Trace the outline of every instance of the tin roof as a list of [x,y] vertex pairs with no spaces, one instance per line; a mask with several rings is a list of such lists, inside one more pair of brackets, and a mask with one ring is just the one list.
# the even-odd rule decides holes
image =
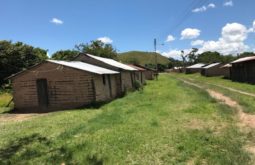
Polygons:
[[208,69],[218,65],[221,63],[213,63],[211,64],[210,64],[206,66],[202,67],[205,69]]
[[107,64],[115,67],[121,69],[131,71],[136,71],[136,69],[134,68],[119,62],[112,59],[100,57],[89,54],[85,54],[88,56],[95,59]]
[[238,63],[248,61],[255,60],[255,56],[248,56],[250,57],[246,57],[238,59],[230,63]]
[[192,65],[186,68],[191,69],[201,68],[207,64],[199,63],[198,63],[193,65]]
[[73,61],[67,62],[67,61],[51,60],[46,60],[49,62],[65,66],[81,70],[86,71],[97,74],[118,74],[119,72],[114,71],[100,67],[93,65],[78,61]]
[[232,67],[232,64],[226,64],[221,67],[222,68],[227,68]]
[[127,65],[137,70],[142,71],[146,71],[146,69],[140,67],[130,64]]

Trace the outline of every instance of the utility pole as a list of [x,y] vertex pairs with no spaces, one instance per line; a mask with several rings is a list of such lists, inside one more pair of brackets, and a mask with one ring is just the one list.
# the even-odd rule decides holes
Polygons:
[[155,57],[156,73],[156,80],[158,80],[158,67],[157,54],[157,41],[155,37],[154,41],[154,45]]

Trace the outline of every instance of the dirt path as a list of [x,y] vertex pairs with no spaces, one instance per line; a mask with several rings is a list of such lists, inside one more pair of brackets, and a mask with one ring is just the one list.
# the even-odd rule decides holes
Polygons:
[[[0,124],[3,124],[10,121],[20,122],[26,120],[30,119],[34,117],[39,116],[39,114],[1,114],[0,117]],[[41,114],[40,115],[41,117]]]
[[[243,91],[228,87],[226,87],[222,85],[218,85],[206,82],[201,82],[209,85],[211,85],[221,88],[234,92],[245,95],[252,97],[254,97],[255,99],[255,94],[253,93],[251,93]],[[192,79],[189,79],[189,80],[194,82],[196,80]]]
[[225,104],[232,108],[236,109],[241,125],[250,127],[251,128],[255,128],[255,115],[248,114],[243,112],[242,107],[235,101],[219,92],[209,89],[206,88],[202,86],[197,84],[183,79],[178,79],[185,83],[189,85],[194,86],[200,89],[206,90],[209,94],[212,97],[219,101],[220,101]]

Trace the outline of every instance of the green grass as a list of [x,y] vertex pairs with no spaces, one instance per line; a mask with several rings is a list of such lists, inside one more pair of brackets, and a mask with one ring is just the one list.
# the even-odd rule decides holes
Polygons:
[[60,164],[64,162],[67,164],[185,164],[189,163],[200,164],[249,164],[251,160],[250,155],[242,148],[246,144],[247,136],[238,131],[234,117],[235,113],[232,109],[218,103],[205,92],[184,84],[168,75],[164,74],[160,76],[158,81],[149,81],[143,91],[138,91],[133,93],[129,93],[126,97],[115,100],[97,109],[83,109],[49,113],[45,115],[21,122],[0,122],[0,164]]
[[[150,64],[155,64],[155,53],[151,52],[132,51],[131,51],[130,52],[120,53],[118,57],[120,61],[124,62],[125,63],[131,63],[135,62],[141,65]],[[165,57],[159,54],[157,54],[157,59],[159,64],[167,65],[171,62]]]
[[218,85],[246,92],[250,93],[255,94],[255,85],[248,84],[244,83],[233,82],[230,80],[224,79],[221,77],[206,77],[202,76],[199,74],[188,74],[190,75],[182,74],[172,74],[170,75],[174,77],[187,79],[198,84],[202,85],[207,88],[213,89],[220,92],[238,102],[243,108],[244,112],[249,113],[255,114],[255,97],[253,97],[238,93],[218,86]]

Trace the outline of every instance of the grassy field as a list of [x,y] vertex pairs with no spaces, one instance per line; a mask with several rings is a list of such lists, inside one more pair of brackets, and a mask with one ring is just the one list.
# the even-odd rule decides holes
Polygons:
[[238,102],[243,107],[244,111],[248,113],[255,114],[255,97],[248,96],[240,93],[222,88],[222,86],[225,87],[235,89],[240,91],[247,92],[253,94],[255,94],[255,85],[253,85],[245,83],[233,82],[230,80],[224,79],[221,77],[206,77],[202,76],[199,74],[188,74],[190,75],[182,74],[172,74],[170,75],[176,78],[183,78],[196,83],[205,87],[208,88],[218,91]]
[[143,91],[138,91],[133,93],[129,93],[126,97],[115,100],[97,109],[81,109],[50,113],[43,115],[39,115],[31,119],[20,122],[14,122],[10,121],[0,122],[0,164],[59,164],[63,163],[68,164],[224,164],[251,164],[251,155],[244,148],[247,142],[254,138],[254,134],[245,134],[239,131],[235,115],[235,111],[219,103],[203,91],[184,84],[179,81],[171,75],[161,74],[158,81],[149,81]]
[[[132,51],[131,51],[130,52],[120,53],[118,57],[120,61],[124,62],[125,63],[131,63],[135,62],[141,65],[150,64],[155,64],[155,53],[151,52]],[[158,64],[161,64],[166,65],[170,63],[169,59],[159,54],[157,54]]]

